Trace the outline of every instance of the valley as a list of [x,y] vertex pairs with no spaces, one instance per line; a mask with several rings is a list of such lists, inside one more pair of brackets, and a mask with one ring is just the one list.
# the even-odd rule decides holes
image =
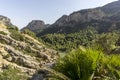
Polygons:
[[0,15],[0,80],[119,80],[120,78],[120,0],[104,5],[105,6],[89,9],[85,9],[71,13],[70,15],[64,15],[57,20],[52,24],[46,24],[44,21],[40,20],[33,20],[26,26],[20,30],[18,27],[13,24],[12,24],[11,20],[7,17]]

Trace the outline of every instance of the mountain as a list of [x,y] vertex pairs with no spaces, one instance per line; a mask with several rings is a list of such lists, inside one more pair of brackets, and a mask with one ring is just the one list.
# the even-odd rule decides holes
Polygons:
[[28,29],[36,33],[41,32],[41,31],[49,26],[49,24],[45,24],[42,20],[32,20],[27,26],[22,29],[23,30]]
[[[54,23],[47,28],[40,32],[36,34],[37,36],[38,37],[42,39],[42,41],[50,47],[51,47],[59,51],[65,52],[68,51],[72,51],[70,50],[75,49],[82,45],[83,46],[88,46],[95,43],[92,42],[95,42],[97,40],[99,41],[100,36],[103,37],[103,36],[107,37],[105,35],[101,36],[101,34],[106,34],[106,35],[110,33],[110,35],[115,34],[119,35],[120,27],[120,0],[104,5],[105,6],[90,9],[86,9],[74,12],[69,15],[64,15],[60,18]],[[115,39],[119,38],[117,37],[113,38]],[[114,43],[116,42],[115,40]],[[108,52],[107,50],[106,52]]]
[[38,38],[34,36],[26,33],[24,32],[20,32],[17,27],[11,25],[10,19],[4,16],[0,16],[0,77],[1,75],[0,80],[6,80],[9,76],[9,80],[28,80],[29,77],[30,79],[35,72],[36,74],[36,71],[43,68],[52,66],[54,62],[58,56],[56,51],[48,48],[37,39]]
[[74,12],[72,14],[68,15],[64,15],[60,18],[53,24],[49,26],[49,27],[45,29],[41,32],[37,34],[39,36],[51,33],[68,33],[66,34],[70,33],[79,32],[79,31],[87,28],[88,27],[93,27],[100,33],[104,32],[108,32],[112,30],[110,29],[114,26],[111,25],[115,24],[116,25],[115,27],[117,28],[113,28],[113,30],[120,29],[119,24],[120,24],[119,20],[120,20],[119,16],[120,10],[120,1],[116,1],[111,3],[110,3],[104,6],[91,9],[86,9]]
[[115,1],[108,4],[102,7],[101,6],[102,11],[104,11],[106,13],[111,15],[116,13],[120,12],[120,0],[116,1]]

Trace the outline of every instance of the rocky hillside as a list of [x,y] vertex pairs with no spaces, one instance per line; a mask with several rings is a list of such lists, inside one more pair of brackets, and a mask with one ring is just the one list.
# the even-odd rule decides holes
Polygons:
[[[34,73],[38,70],[43,68],[50,67],[52,66],[58,56],[56,51],[52,50],[53,49],[46,48],[46,46],[39,42],[37,38],[19,31],[20,30],[16,29],[18,28],[11,25],[8,24],[10,24],[10,20],[7,18],[3,16],[0,16],[0,73],[1,71],[0,75],[4,77],[0,77],[1,80],[5,80],[8,76],[9,78],[10,76],[9,80],[12,80],[14,79],[11,79],[10,74],[14,76],[16,77],[16,79],[13,80],[17,80],[18,80],[17,77],[15,76],[20,76],[18,75],[24,76],[25,74],[27,78],[31,78]],[[8,75],[4,75],[5,72],[8,73],[9,71],[9,70],[13,70],[14,71],[9,74]],[[16,69],[20,71],[18,74],[17,71],[14,75],[13,72],[15,72]],[[26,78],[22,79],[22,77],[19,80],[27,80]],[[8,70],[8,72],[6,72],[7,70]],[[8,67],[12,67],[10,68]]]
[[[38,36],[47,34],[52,33],[70,33],[79,32],[79,31],[87,28],[88,27],[92,27],[96,29],[99,33],[106,32],[107,32],[111,31],[111,27],[113,30],[120,29],[119,27],[120,15],[119,17],[120,9],[120,1],[116,1],[111,3],[110,3],[104,6],[95,8],[93,9],[86,9],[74,12],[72,14],[68,15],[64,15],[60,18],[53,24],[49,27],[44,30],[38,34]],[[113,27],[112,25],[117,25]]]
[[27,26],[22,29],[23,30],[28,29],[36,33],[42,32],[41,31],[49,26],[49,24],[45,24],[42,20],[32,20]]

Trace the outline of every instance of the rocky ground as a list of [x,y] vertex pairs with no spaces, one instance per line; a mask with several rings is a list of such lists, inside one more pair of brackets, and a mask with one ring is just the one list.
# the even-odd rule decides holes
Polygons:
[[[27,74],[30,78],[32,77],[32,80],[38,80],[35,75],[34,77],[33,75],[36,74],[39,70],[43,70],[44,72],[44,68],[47,69],[52,66],[58,57],[58,55],[56,51],[51,49],[45,48],[47,47],[34,38],[26,34],[20,33],[24,36],[25,40],[23,41],[19,41],[11,37],[11,32],[8,30],[6,25],[1,21],[0,24],[0,72],[2,72],[3,68],[3,66],[5,70],[5,67],[10,66],[8,65],[12,66],[12,68],[16,69],[16,68],[20,70],[22,73]],[[42,79],[38,79],[40,80],[44,79],[43,78],[43,76],[41,76],[41,78]],[[47,70],[47,72],[51,72],[49,71]],[[46,70],[45,71],[46,73]]]

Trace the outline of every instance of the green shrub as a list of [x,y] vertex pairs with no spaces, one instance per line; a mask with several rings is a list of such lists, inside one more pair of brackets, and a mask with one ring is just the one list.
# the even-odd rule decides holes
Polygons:
[[0,38],[0,43],[4,44],[8,44],[7,43],[5,40],[1,39]]
[[9,35],[14,39],[20,41],[24,41],[25,39],[24,35],[22,34],[21,33],[17,27],[15,26],[8,26],[7,28],[11,34]]
[[3,59],[6,59],[12,56],[10,54],[6,54],[8,55],[3,56]]
[[[119,37],[119,34],[117,34],[113,32],[109,33],[104,34],[104,33],[100,35],[99,36],[99,37],[96,41],[96,43],[103,47],[104,51],[104,52],[109,53],[110,53],[111,50],[116,48],[116,46],[115,45]],[[95,43],[94,42],[94,44],[95,44]]]
[[19,31],[18,27],[12,25],[8,25],[7,28],[11,33],[11,30]]
[[26,29],[22,31],[22,33],[27,34],[30,36],[35,37],[36,37],[35,33],[29,30],[30,29]]
[[99,61],[99,57],[101,53],[102,52],[96,51],[95,51],[88,49],[87,51],[83,51],[79,49],[75,51],[73,51],[65,56],[64,58],[60,59],[60,60],[57,64],[55,68],[57,70],[61,72],[72,79],[73,80],[88,80],[92,75],[96,69],[97,65],[96,63],[98,59]]
[[24,35],[21,34],[21,32],[15,30],[11,30],[11,35],[10,36],[14,39],[20,41],[24,41],[25,39]]
[[55,70],[60,72],[67,76],[68,77],[72,79],[70,80],[119,80],[120,78],[120,55],[109,55],[103,54],[103,51],[102,50],[98,48],[99,49],[89,49],[91,48],[85,49],[81,47],[80,49],[76,50],[73,51],[69,53],[65,56],[63,58],[59,59],[55,67]]
[[32,48],[28,46],[24,49],[23,53],[24,51],[24,55],[25,54],[33,56],[36,56],[37,55],[36,52],[31,49]]
[[3,31],[0,31],[0,34],[6,35],[8,34]]

